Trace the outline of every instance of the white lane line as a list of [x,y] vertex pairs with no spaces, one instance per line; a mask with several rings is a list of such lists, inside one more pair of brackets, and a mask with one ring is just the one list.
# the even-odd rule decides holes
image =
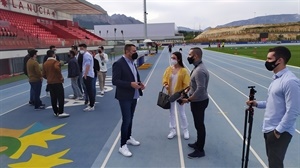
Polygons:
[[[28,84],[28,82],[24,83],[10,87],[3,89],[0,90],[3,91],[15,88],[16,87],[18,87],[22,85]],[[25,80],[25,79],[24,78],[24,80]]]
[[[217,52],[217,53],[226,55],[232,57],[239,58],[240,60],[244,59],[248,59],[256,61],[263,62],[263,63],[266,61],[258,59],[245,56],[235,55],[227,53],[225,53],[214,51],[203,49],[206,51]],[[249,66],[253,66],[252,67],[260,69],[265,70],[265,69],[255,66],[247,64],[243,62],[240,62],[236,60],[228,59],[227,59],[223,57],[219,56],[217,57],[223,58],[223,59],[228,61],[232,61],[242,64]],[[288,67],[292,67],[291,68],[290,70],[294,73],[299,74],[300,72],[300,71],[296,71],[298,70],[297,69],[299,70],[300,69],[300,67],[295,66],[291,65],[287,65]],[[256,62],[253,62],[255,64],[260,65],[262,65]],[[206,55],[208,55],[207,53]],[[294,68],[296,69],[293,69]]]
[[231,87],[238,92],[246,97],[248,97],[248,96],[233,86],[223,79],[211,71],[209,69],[209,73],[213,74],[215,76],[222,81]]
[[[260,74],[247,69],[240,67],[242,66],[237,66],[226,62],[221,62],[237,68],[240,69],[241,69],[250,73],[252,73],[259,76],[269,79],[273,79],[271,77]],[[210,57],[208,58],[211,59],[212,59],[220,62],[220,60]],[[206,61],[208,59],[207,57]],[[256,67],[255,67],[256,69],[258,68]]]
[[[185,168],[185,162],[184,160],[183,151],[181,139],[181,134],[179,122],[178,117],[178,110],[176,102],[177,103],[175,100],[175,106],[174,104],[175,112],[175,116],[176,124],[177,130],[176,128],[178,142],[178,146],[180,161],[181,168]],[[171,65],[171,61],[170,57],[168,58],[169,64],[170,65]],[[170,56],[172,55],[171,53]]]
[[[24,94],[30,91],[30,87],[29,85],[29,90],[21,92],[18,93],[2,99],[0,99],[0,101],[6,100],[22,94]],[[2,89],[0,93],[3,94],[1,92],[5,91],[3,90],[8,90],[21,85],[26,84],[27,84],[31,85],[27,82],[16,86],[14,86],[4,89]],[[66,72],[61,73],[64,75],[64,78],[67,78],[66,73],[65,75]],[[47,83],[43,83],[45,84],[42,84],[42,87],[47,85]]]
[[181,133],[179,124],[178,115],[177,103],[175,100],[175,116],[177,128],[176,130],[177,130],[178,147],[179,151],[180,161],[181,168],[185,168],[185,163],[183,153],[181,138]]
[[121,132],[119,132],[113,144],[108,153],[101,166],[101,168],[105,168],[106,165],[113,151],[119,140],[121,136]]
[[[28,105],[28,103],[24,103],[26,104],[23,104],[14,108],[10,110],[0,114],[0,117],[8,113],[13,111],[26,105]],[[66,88],[72,85],[67,85],[63,87]],[[47,96],[45,95],[41,97],[39,98],[43,98]]]
[[3,101],[14,97],[25,93],[30,92],[28,90],[26,91],[24,91],[13,95],[2,99],[0,99],[0,101]]
[[[230,125],[235,131],[242,140],[243,140],[243,136],[242,135],[231,121],[224,112],[218,105],[215,101],[211,96],[210,94],[209,96],[210,100],[211,100],[221,113]],[[268,167],[264,162],[255,151],[250,144],[250,149],[253,154],[263,167],[266,168]]]
[[[210,98],[221,113],[231,126],[243,141],[243,136],[241,134],[235,126],[227,116],[224,112],[218,105],[210,95],[209,93],[209,98]],[[267,166],[255,151],[250,144],[250,149],[253,154],[262,165],[265,168],[267,168]],[[243,95],[247,97],[246,95],[231,85],[227,82],[223,80],[223,79],[219,77],[215,74],[210,71],[209,72],[216,76],[221,80],[232,87],[237,91]],[[190,71],[190,70],[188,67],[187,69]]]
[[[225,83],[231,87],[238,92],[243,95],[247,98],[248,98],[248,96],[233,86],[217,75],[211,71],[208,71],[211,73]],[[297,129],[295,129],[298,134],[300,134],[300,131]]]
[[268,87],[266,87],[260,84],[246,78],[239,75],[238,74],[231,71],[218,65],[213,63],[210,61],[206,60],[206,62],[208,62],[220,68],[233,74],[236,76],[237,76],[243,79],[253,83],[262,87],[266,89],[268,89]]
[[[119,131],[118,135],[115,140],[113,144],[110,149],[110,150],[107,154],[101,166],[101,168],[105,168],[107,164],[107,163],[111,156],[114,149],[115,149],[116,145],[120,138],[120,133]],[[162,52],[159,57],[156,61],[155,65],[154,65],[152,70],[150,72],[148,76],[146,77],[145,86],[147,85],[153,73],[156,68],[158,63],[159,63],[162,56]],[[165,51],[167,50],[162,50]],[[139,99],[138,100],[139,102]]]

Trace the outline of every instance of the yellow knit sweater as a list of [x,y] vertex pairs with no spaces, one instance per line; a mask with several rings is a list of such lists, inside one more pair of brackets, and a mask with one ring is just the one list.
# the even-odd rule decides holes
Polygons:
[[[190,82],[190,76],[186,68],[179,68],[181,69],[177,72],[178,74],[178,76],[177,81],[174,88],[174,92],[177,92],[182,90],[189,86]],[[163,76],[162,83],[163,85],[167,84],[169,85],[168,92],[170,94],[171,94],[170,90],[172,82],[170,76],[171,78],[172,72],[172,68],[170,65],[165,71]]]

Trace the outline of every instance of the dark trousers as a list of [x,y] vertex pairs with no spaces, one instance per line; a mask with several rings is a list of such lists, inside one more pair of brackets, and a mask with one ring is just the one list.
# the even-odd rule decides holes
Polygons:
[[119,100],[119,104],[121,109],[122,117],[121,134],[121,147],[126,144],[127,140],[131,138],[130,137],[132,132],[132,122],[136,105],[137,103],[137,99],[134,99],[130,100]]
[[207,100],[196,102],[191,102],[190,105],[193,116],[194,121],[194,125],[197,131],[197,139],[196,144],[195,142],[197,148],[196,149],[200,151],[203,151],[204,149],[206,135],[206,131],[204,121],[205,108],[206,109],[208,105],[209,99],[205,99]]
[[41,106],[42,105],[42,101],[40,99],[41,90],[42,86],[42,81],[37,81],[39,82],[30,82],[31,88],[33,89],[34,97],[34,104],[35,108],[37,108]]
[[48,84],[47,83],[45,91],[48,92],[50,91],[49,88]]
[[287,149],[292,137],[292,135],[287,132],[283,132],[278,140],[277,138],[276,138],[273,130],[272,132],[266,133],[264,134],[266,149],[267,157],[268,155],[269,168],[283,168],[284,166],[283,162]]
[[92,78],[88,76],[85,78],[87,79],[83,78],[83,81],[86,88],[87,93],[84,94],[88,94],[85,96],[88,96],[89,100],[89,103],[90,107],[94,107],[95,99],[93,85],[93,78]]
[[[52,107],[55,114],[62,114],[64,111],[64,90],[63,85],[62,83],[59,83],[55,84],[48,84],[48,88],[50,92],[51,102]],[[58,102],[58,107],[57,105]]]
[[[34,90],[32,86],[30,85],[30,98],[29,102],[34,103]],[[30,84],[30,82],[28,83]]]

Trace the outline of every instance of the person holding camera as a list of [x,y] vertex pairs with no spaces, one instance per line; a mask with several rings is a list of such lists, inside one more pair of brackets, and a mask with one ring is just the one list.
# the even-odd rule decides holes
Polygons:
[[205,155],[204,147],[205,143],[206,133],[204,121],[204,117],[205,109],[207,108],[209,100],[208,95],[207,89],[209,80],[209,73],[202,61],[202,51],[199,47],[195,47],[190,49],[189,53],[189,57],[187,59],[189,63],[194,65],[194,68],[191,73],[191,80],[189,89],[188,94],[189,98],[182,98],[182,103],[186,103],[190,102],[190,106],[194,120],[194,124],[197,131],[197,142],[188,144],[188,146],[194,149],[194,152],[188,154],[188,157],[193,158],[200,157],[204,157]]
[[265,143],[267,156],[268,156],[269,168],[283,168],[284,166],[283,161],[289,144],[295,131],[295,126],[297,117],[300,113],[300,80],[285,66],[291,57],[291,53],[288,48],[281,46],[269,49],[269,50],[265,64],[266,69],[274,72],[273,79],[269,87],[268,92],[268,96],[266,101],[246,101],[246,104],[250,106],[251,105],[258,108],[265,109],[265,113],[263,121],[263,125],[262,130],[264,134]]
[[100,69],[99,73],[98,71],[98,76],[100,91],[100,95],[103,96],[104,96],[104,91],[105,81],[107,70],[107,63],[109,60],[108,61],[108,56],[104,51],[104,47],[102,46],[101,45],[98,49],[98,54],[96,54],[95,59],[97,59],[99,63]]
[[[171,95],[188,87],[190,82],[190,77],[188,71],[184,66],[182,60],[182,54],[179,52],[173,52],[171,56],[171,66],[170,66],[165,70],[162,81],[163,84],[168,91],[168,94]],[[169,138],[167,139],[172,139],[176,134],[176,130],[175,109],[175,104],[180,114],[181,122],[181,128],[183,129],[183,133],[184,139],[189,139],[188,123],[187,118],[185,112],[185,108],[184,104],[180,105],[180,100],[182,99],[178,99],[179,102],[175,101],[176,102],[171,102],[170,113],[170,120],[169,122],[170,132],[167,137]]]

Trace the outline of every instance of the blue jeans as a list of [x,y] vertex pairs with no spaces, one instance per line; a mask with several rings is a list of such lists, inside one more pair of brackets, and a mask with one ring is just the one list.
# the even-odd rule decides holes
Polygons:
[[130,137],[132,132],[132,122],[136,105],[137,103],[137,99],[133,99],[129,100],[119,100],[119,104],[121,109],[122,117],[121,134],[121,147],[126,144],[127,140],[131,138]]
[[42,101],[40,99],[41,90],[42,86],[42,81],[37,81],[39,82],[30,82],[31,88],[33,89],[34,95],[34,104],[35,108],[37,108],[41,106],[42,105]]
[[79,89],[81,93],[82,96],[84,92],[83,89],[83,83],[82,72],[79,73],[78,81],[77,81]]
[[73,90],[74,96],[74,98],[82,97],[82,94],[78,85],[78,76],[70,78],[71,80],[71,85]]

